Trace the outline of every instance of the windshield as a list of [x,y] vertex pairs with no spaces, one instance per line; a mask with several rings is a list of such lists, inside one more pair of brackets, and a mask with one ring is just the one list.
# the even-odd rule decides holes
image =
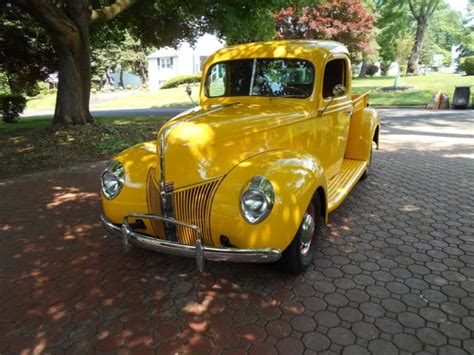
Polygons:
[[309,62],[304,60],[292,59],[245,59],[243,60],[237,60],[221,62],[212,65],[208,71],[205,84],[205,93],[207,97],[257,96],[272,97],[285,97],[306,98],[310,96],[313,90],[314,74],[314,66]]

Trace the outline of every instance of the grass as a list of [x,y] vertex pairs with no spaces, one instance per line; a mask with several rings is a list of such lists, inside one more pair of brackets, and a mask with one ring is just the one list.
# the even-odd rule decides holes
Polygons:
[[142,117],[127,117],[99,118],[96,124],[77,127],[71,127],[58,129],[52,126],[50,118],[27,117],[22,119],[18,124],[0,125],[0,179],[43,170],[60,168],[74,165],[81,163],[108,159],[122,150],[138,143],[155,139],[156,133],[166,120],[162,118]]
[[[474,77],[457,74],[431,73],[425,76],[401,77],[402,86],[413,86],[412,90],[396,92],[380,92],[377,88],[393,85],[395,77],[354,78],[353,82],[353,93],[363,93],[372,89],[370,103],[375,106],[425,106],[433,95],[438,91],[443,91],[451,97],[456,85],[474,85]],[[140,91],[131,93],[127,97],[104,98],[99,94],[92,94],[91,109],[137,108],[150,107],[181,106],[190,106],[190,101],[184,91],[184,87],[165,89],[155,92]],[[53,109],[55,102],[55,94],[52,94],[30,99],[26,110],[30,111],[45,109]],[[192,95],[194,102],[198,101],[199,86],[194,86]],[[123,91],[119,94],[127,95]]]
[[354,93],[363,93],[367,91],[372,90],[370,94],[370,104],[374,106],[425,106],[429,101],[431,97],[439,91],[445,92],[451,99],[456,85],[459,86],[465,85],[470,86],[474,86],[474,76],[465,76],[458,74],[432,73],[425,76],[419,76],[401,77],[401,86],[410,86],[414,88],[408,91],[390,92],[382,92],[375,89],[386,86],[392,86],[395,79],[394,77],[377,77],[360,79],[356,77],[353,81],[353,89]]
[[[112,94],[107,94],[108,98],[104,98],[101,93],[91,94],[91,109],[98,109],[131,108],[148,108],[178,106],[188,106],[192,104],[186,92],[184,87],[177,87],[179,88],[165,89],[154,92],[142,91],[136,91],[132,92],[122,91],[117,92],[115,98],[111,98]],[[54,109],[56,94],[49,94],[39,97],[33,98],[28,101],[27,108],[28,111]],[[193,100],[197,103],[199,94],[199,86],[194,86],[192,96]],[[121,95],[127,95],[125,98]]]

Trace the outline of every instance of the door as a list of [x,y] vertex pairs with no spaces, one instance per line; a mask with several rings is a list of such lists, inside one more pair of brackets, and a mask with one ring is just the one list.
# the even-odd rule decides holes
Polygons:
[[[350,95],[350,72],[347,58],[332,59],[326,64],[323,76],[319,113],[317,138],[318,154],[326,171],[328,179],[336,175],[339,171],[342,164],[347,143],[350,122],[350,118],[352,111],[352,101]],[[342,89],[335,96],[334,88]]]

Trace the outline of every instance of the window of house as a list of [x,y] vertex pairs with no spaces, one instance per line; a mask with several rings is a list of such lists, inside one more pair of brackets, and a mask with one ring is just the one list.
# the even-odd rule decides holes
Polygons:
[[333,96],[333,90],[336,85],[341,84],[347,87],[346,82],[346,59],[336,59],[327,63],[325,70],[323,84],[323,98],[327,98]]
[[172,69],[173,67],[173,57],[165,57],[161,58],[157,58],[157,60],[158,68],[165,69]]

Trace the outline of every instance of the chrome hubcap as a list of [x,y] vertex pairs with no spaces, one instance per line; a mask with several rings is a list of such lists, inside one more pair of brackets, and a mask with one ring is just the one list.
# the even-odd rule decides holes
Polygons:
[[303,255],[307,254],[311,246],[312,241],[315,228],[315,223],[314,219],[312,215],[308,213],[307,212],[304,216],[303,221],[301,227],[301,240],[300,251]]

